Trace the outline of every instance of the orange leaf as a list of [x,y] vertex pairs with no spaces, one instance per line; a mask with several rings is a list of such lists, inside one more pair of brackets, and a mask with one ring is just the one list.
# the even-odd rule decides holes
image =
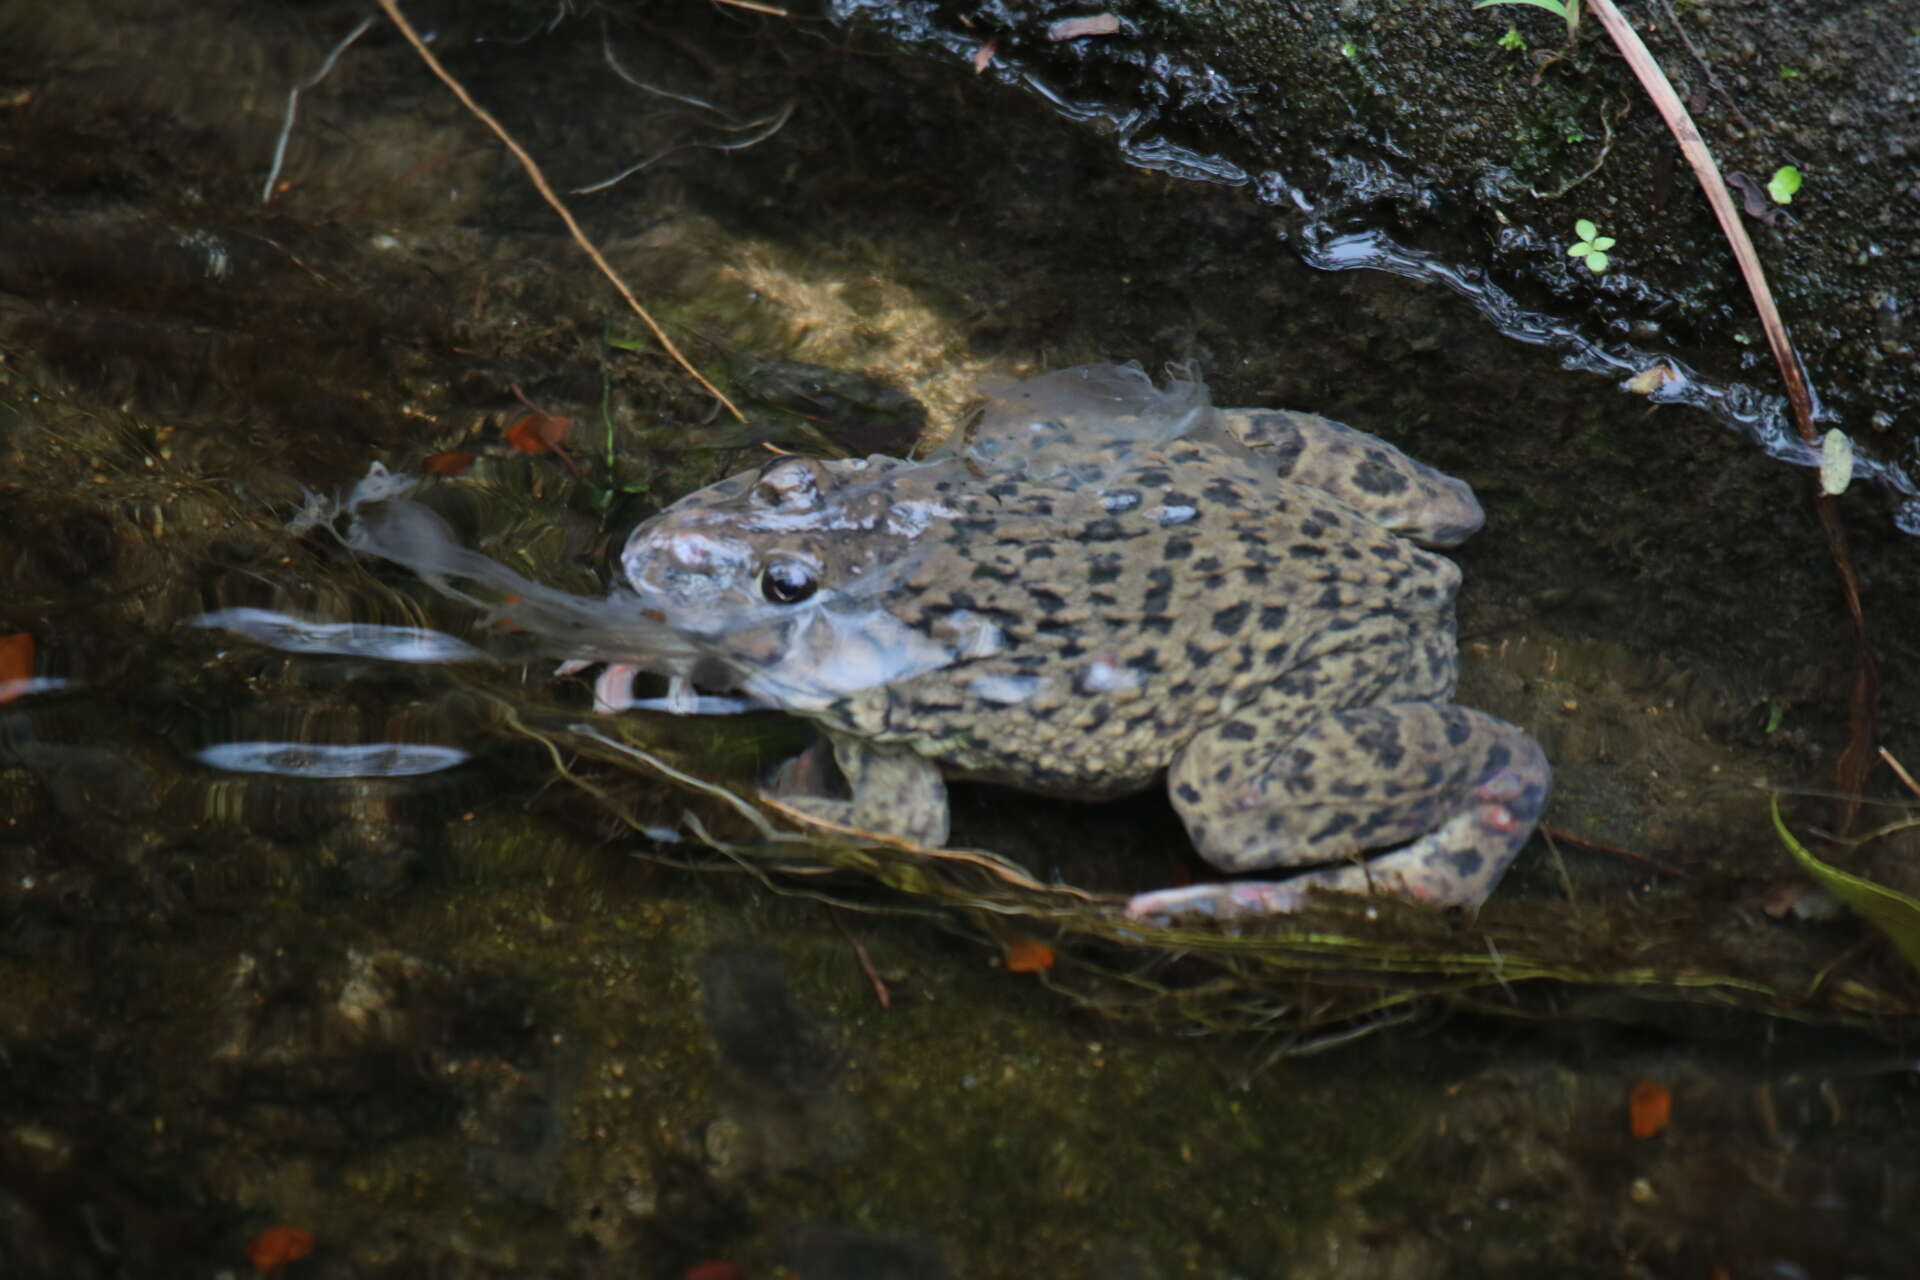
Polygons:
[[0,704],[19,694],[6,692],[6,687],[14,682],[30,681],[34,674],[35,643],[32,634],[23,632],[0,636]]
[[534,454],[558,449],[565,436],[570,418],[538,412],[533,412],[522,416],[506,429],[505,436],[509,444],[519,451]]
[[248,1258],[262,1276],[275,1275],[290,1263],[308,1255],[313,1249],[313,1239],[309,1233],[291,1226],[277,1225],[266,1229],[259,1233],[248,1246]]
[[421,468],[426,474],[444,477],[450,477],[462,474],[473,464],[475,457],[472,453],[461,451],[447,451],[428,456],[422,461]]
[[1055,963],[1055,953],[1048,944],[1028,939],[1018,939],[1008,946],[1004,960],[1004,967],[1011,973],[1030,973],[1052,968]]
[[1629,1131],[1635,1139],[1646,1139],[1655,1136],[1667,1127],[1671,1119],[1672,1095],[1667,1088],[1648,1078],[1635,1082],[1629,1094],[1628,1103]]
[[688,1267],[683,1274],[683,1280],[741,1280],[743,1273],[738,1265],[725,1260],[707,1260]]

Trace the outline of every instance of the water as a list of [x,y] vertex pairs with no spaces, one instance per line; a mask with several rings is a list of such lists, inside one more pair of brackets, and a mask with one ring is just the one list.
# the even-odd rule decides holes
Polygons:
[[[1219,401],[1325,411],[1475,483],[1489,526],[1461,549],[1466,699],[1537,731],[1557,767],[1556,828],[1653,859],[1655,867],[1572,842],[1532,850],[1483,918],[1406,920],[1405,948],[1458,966],[1455,997],[1309,1027],[1326,1002],[1394,997],[1371,973],[1328,984],[1240,980],[1233,951],[1084,937],[1029,904],[1168,884],[1192,868],[1164,799],[1091,808],[956,786],[956,841],[987,852],[959,872],[850,848],[864,872],[826,875],[812,845],[769,842],[733,802],[803,740],[773,715],[592,717],[593,689],[513,629],[512,607],[445,601],[405,571],[357,561],[326,527],[288,531],[316,493],[461,454],[471,469],[424,483],[454,540],[557,595],[593,597],[636,520],[783,440],[830,450],[846,410],[749,401],[754,423],[734,428],[638,334],[495,149],[377,26],[304,95],[271,206],[259,209],[287,95],[364,15],[357,6],[234,14],[69,9],[20,35],[21,65],[54,68],[4,112],[11,190],[0,206],[0,647],[21,669],[0,671],[0,1222],[0,1269],[24,1275],[220,1274],[276,1222],[313,1233],[311,1268],[680,1275],[723,1258],[754,1274],[855,1275],[890,1262],[923,1274],[1354,1274],[1354,1257],[1396,1258],[1410,1274],[1482,1274],[1523,1257],[1535,1271],[1616,1275],[1630,1257],[1687,1272],[1837,1265],[1892,1276],[1911,1254],[1912,1061],[1860,1027],[1902,1030],[1901,974],[1852,922],[1775,922],[1759,909],[1787,873],[1753,779],[1821,786],[1844,730],[1847,659],[1803,480],[1709,421],[1770,412],[1738,379],[1686,369],[1670,406],[1604,391],[1639,359],[1540,322],[1541,363],[1478,313],[1499,291],[1388,228],[1333,223],[1318,185],[1259,164],[1235,187],[1211,140],[1122,115],[1130,160],[1012,90],[924,67],[838,29],[697,5],[611,27],[624,69],[752,121],[792,115],[754,148],[680,151],[575,208],[706,370],[724,376],[749,356],[852,370],[908,392],[949,425],[975,383],[1079,363],[1195,361]],[[460,73],[570,188],[714,131],[606,68],[599,25],[510,7],[416,14]],[[1863,580],[1894,671],[1912,632],[1907,543],[1871,514],[1854,526]],[[508,443],[526,398],[563,417],[579,473]],[[1633,1139],[1626,1102],[1641,1079],[1673,1091],[1673,1127]],[[1618,985],[1530,976],[1547,946],[1581,946]],[[1887,746],[1920,760],[1911,691],[1889,679]],[[1738,1009],[1784,975],[1812,1027]],[[305,647],[289,654],[194,622],[212,614]],[[1012,944],[1047,943],[1054,968],[1010,973]],[[1632,998],[1650,954],[1684,985]],[[1020,910],[950,911],[949,882]],[[1243,90],[1193,70],[1183,91],[1230,100]],[[1911,856],[1883,844],[1862,868],[1892,879]],[[1812,800],[1790,811],[1803,835],[1826,811]],[[1684,986],[1694,967],[1742,982]]]

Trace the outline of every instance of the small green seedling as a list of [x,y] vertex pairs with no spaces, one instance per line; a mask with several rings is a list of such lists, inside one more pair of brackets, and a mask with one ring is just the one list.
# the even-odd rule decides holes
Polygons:
[[1802,175],[1794,166],[1783,166],[1775,171],[1767,185],[1767,191],[1775,203],[1783,205],[1790,204],[1802,185]]
[[1524,51],[1529,49],[1525,39],[1521,36],[1516,27],[1510,25],[1506,32],[1500,37],[1497,43],[1500,48],[1510,51]]
[[[1478,0],[1472,7],[1478,9],[1496,5],[1523,4],[1541,8],[1562,18],[1566,25],[1569,43],[1577,37],[1582,0]],[[1510,47],[1502,38],[1502,47]]]
[[1568,248],[1568,256],[1581,258],[1593,273],[1600,274],[1606,271],[1610,260],[1606,251],[1617,243],[1613,237],[1600,235],[1595,224],[1589,220],[1581,219],[1575,223],[1575,230],[1579,240]]

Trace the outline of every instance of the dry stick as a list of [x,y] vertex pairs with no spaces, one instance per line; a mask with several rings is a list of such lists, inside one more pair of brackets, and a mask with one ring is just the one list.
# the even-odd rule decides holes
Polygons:
[[[1755,250],[1710,151],[1658,63],[1611,0],[1586,0],[1660,113],[1694,171],[1736,259],[1779,369],[1799,434],[1812,447],[1818,440],[1804,368],[1781,320]],[[1851,828],[1859,810],[1859,796],[1872,765],[1878,685],[1877,666],[1869,647],[1860,595],[1837,510],[1830,495],[1818,491],[1815,504],[1843,590],[1856,652],[1856,673],[1849,705],[1850,739],[1836,766],[1836,787],[1844,796],[1836,829],[1844,835]]]
[[739,409],[693,366],[641,304],[579,225],[573,215],[548,184],[536,162],[492,116],[479,105],[435,57],[399,9],[395,0],[376,1],[426,64],[472,114],[488,127],[522,164],[539,193],[558,214],[575,240],[648,328],[660,345],[691,377],[741,422],[747,421]]

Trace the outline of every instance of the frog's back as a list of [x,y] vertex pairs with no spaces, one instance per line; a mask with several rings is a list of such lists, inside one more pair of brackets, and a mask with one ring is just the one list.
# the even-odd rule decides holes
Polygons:
[[941,495],[955,514],[927,531],[927,544],[887,595],[886,610],[907,626],[950,645],[961,635],[961,659],[937,671],[856,694],[820,717],[864,738],[904,743],[962,773],[1050,792],[1100,797],[1144,788],[1193,733],[1256,701],[1305,711],[1372,702],[1406,682],[1416,697],[1448,696],[1453,679],[1452,602],[1459,575],[1452,564],[1394,535],[1320,488],[1277,478],[1235,447],[1178,439],[1142,452],[1093,483],[988,477]]

